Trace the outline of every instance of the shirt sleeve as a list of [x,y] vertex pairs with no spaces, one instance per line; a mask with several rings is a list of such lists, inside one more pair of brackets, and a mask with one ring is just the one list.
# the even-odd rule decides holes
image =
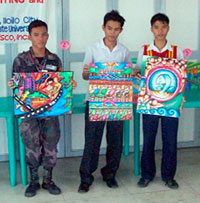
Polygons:
[[58,57],[58,70],[56,71],[60,72],[63,71],[63,68],[61,59]]
[[22,67],[21,61],[19,57],[16,57],[13,62],[12,71],[12,73],[17,72],[15,73],[20,72],[21,72],[21,65]]
[[93,59],[93,55],[92,48],[90,47],[88,47],[86,51],[83,63],[84,65],[86,64],[90,65],[89,64],[95,61]]
[[123,62],[131,62],[131,58],[130,53],[128,49],[126,49],[125,54],[125,61]]
[[143,58],[144,48],[143,47],[139,50],[138,54],[136,66],[136,70],[141,70],[142,62]]

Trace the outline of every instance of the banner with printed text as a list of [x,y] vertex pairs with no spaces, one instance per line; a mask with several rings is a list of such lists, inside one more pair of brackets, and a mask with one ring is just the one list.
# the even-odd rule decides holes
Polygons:
[[28,41],[28,26],[33,20],[38,19],[45,21],[46,21],[46,14],[48,1],[46,0],[0,0],[0,6],[1,10],[0,15],[0,43],[9,43],[24,42]]

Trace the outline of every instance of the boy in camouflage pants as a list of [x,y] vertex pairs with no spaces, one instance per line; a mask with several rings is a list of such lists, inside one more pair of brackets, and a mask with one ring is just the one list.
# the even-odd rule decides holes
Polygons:
[[[60,136],[60,130],[58,117],[50,117],[46,118],[27,118],[23,119],[20,126],[22,139],[25,145],[26,149],[26,160],[28,165],[30,169],[30,183],[25,192],[25,197],[31,197],[35,195],[38,189],[40,189],[38,170],[39,166],[42,165],[44,169],[44,174],[43,179],[42,188],[46,189],[52,194],[56,195],[61,193],[60,189],[52,180],[52,170],[56,164],[57,156],[57,144],[59,140]],[[46,45],[48,38],[48,28],[46,23],[40,20],[36,20],[31,22],[28,28],[29,34],[29,38],[32,43],[32,45],[29,50],[18,55],[15,59],[13,65],[13,72],[43,72],[62,71],[62,66],[61,61],[58,56],[52,53],[46,49]],[[7,84],[13,89],[13,78]],[[73,80],[73,89],[76,85],[76,82]]]

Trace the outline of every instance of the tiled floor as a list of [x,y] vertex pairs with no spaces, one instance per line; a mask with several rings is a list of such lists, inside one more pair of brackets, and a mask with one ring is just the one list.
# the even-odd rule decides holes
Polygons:
[[[24,193],[25,187],[20,184],[19,169],[18,172],[18,185],[15,187],[9,187],[8,162],[0,162],[0,203],[68,203],[130,203],[148,203],[187,203],[200,203],[200,148],[194,148],[192,149],[182,149],[178,151],[178,165],[176,179],[180,186],[179,190],[172,190],[166,187],[160,178],[160,163],[161,153],[160,151],[156,152],[157,168],[157,175],[154,181],[146,188],[138,188],[136,184],[139,178],[133,175],[133,165],[132,154],[127,157],[122,157],[121,165],[117,175],[117,179],[119,184],[119,188],[113,189],[108,188],[102,180],[98,169],[95,173],[95,180],[89,192],[85,194],[79,194],[77,191],[79,184],[79,176],[78,169],[79,171],[80,158],[71,158],[59,159],[54,172],[54,180],[62,188],[62,194],[57,196],[50,195],[47,191],[41,189],[35,197],[29,198],[24,197]],[[101,155],[100,159],[99,168],[101,168],[105,162],[105,157]],[[42,177],[42,168],[40,174]]]

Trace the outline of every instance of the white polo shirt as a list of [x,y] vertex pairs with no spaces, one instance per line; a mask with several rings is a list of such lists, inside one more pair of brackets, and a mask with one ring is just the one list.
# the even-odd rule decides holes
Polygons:
[[[168,43],[166,43],[166,44],[161,51],[154,45],[154,43],[153,41],[147,49],[147,51],[148,51],[152,50],[157,52],[160,53],[161,53],[167,50],[172,51],[173,51],[171,45]],[[144,50],[144,47],[142,47],[138,53],[137,62],[136,68],[139,70],[141,69],[142,62]],[[177,59],[183,59],[184,57],[183,58],[183,53],[181,49],[177,47]]]
[[[129,55],[129,51],[125,46],[118,42],[117,43],[113,50],[111,52],[110,50],[104,43],[103,38],[102,40],[97,42],[90,46],[88,48],[86,51],[84,61],[84,65],[87,64],[98,62],[106,63],[109,62],[131,62],[130,56]],[[87,101],[89,99],[89,95],[87,91],[87,95],[86,97]],[[87,90],[89,88],[88,86]]]

